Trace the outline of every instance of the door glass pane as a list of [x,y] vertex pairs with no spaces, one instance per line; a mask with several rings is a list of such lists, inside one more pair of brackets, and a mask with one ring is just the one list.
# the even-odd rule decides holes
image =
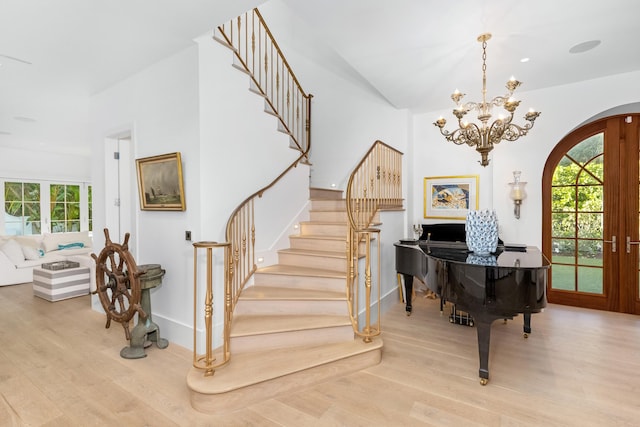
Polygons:
[[552,289],[574,291],[575,289],[575,266],[559,265],[554,264],[551,270],[552,276]]
[[568,263],[573,264],[575,256],[575,240],[571,239],[553,239],[552,241],[553,261],[560,263]]
[[582,267],[578,267],[578,291],[599,294],[603,293],[603,268],[586,267],[580,266]]
[[577,262],[581,265],[598,266],[603,266],[602,257],[602,249],[603,245],[601,240],[591,240],[580,239],[578,242],[578,258]]
[[552,235],[555,237],[575,237],[576,226],[575,225],[575,214],[571,213],[561,213],[553,212],[552,215]]
[[599,133],[584,140],[572,147],[559,162],[553,174],[551,194],[552,226],[552,289],[602,294],[603,290],[603,242],[604,218],[603,187],[604,133]]
[[597,239],[602,237],[603,229],[603,213],[578,213],[578,224],[577,237],[582,238],[586,238]]

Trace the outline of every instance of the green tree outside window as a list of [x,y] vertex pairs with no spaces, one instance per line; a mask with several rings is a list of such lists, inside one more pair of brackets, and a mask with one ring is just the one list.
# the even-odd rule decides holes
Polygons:
[[5,218],[5,233],[10,234],[41,234],[40,189],[40,183],[5,182],[4,189],[5,213],[11,217]]
[[50,187],[50,197],[51,229],[53,233],[63,232],[80,231],[80,185],[51,184]]

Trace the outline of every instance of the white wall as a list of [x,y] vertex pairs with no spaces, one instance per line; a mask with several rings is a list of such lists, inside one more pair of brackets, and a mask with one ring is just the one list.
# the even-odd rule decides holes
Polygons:
[[[94,194],[101,194],[105,185],[104,138],[127,128],[132,129],[132,142],[135,158],[180,151],[182,156],[186,206],[186,212],[140,211],[137,199],[135,203],[136,225],[132,231],[138,243],[135,256],[137,264],[160,263],[166,271],[162,286],[152,291],[153,319],[160,325],[162,336],[188,348],[192,347],[194,241],[225,241],[225,227],[230,214],[245,198],[273,180],[297,157],[297,152],[288,148],[288,137],[277,131],[277,119],[263,111],[263,99],[249,91],[249,77],[232,67],[232,52],[208,37],[202,37],[195,42],[193,47],[164,60],[94,97],[92,104],[92,115],[94,122]],[[274,190],[258,202],[257,208],[262,210],[269,227],[258,226],[257,251],[272,251],[291,221],[282,212],[298,213],[308,202],[308,193],[298,191],[309,187],[309,173],[306,167],[298,166],[293,182],[284,184],[284,189]],[[214,322],[220,339],[222,315],[222,250],[214,253]],[[95,230],[101,230],[105,224],[104,211],[105,199],[96,196]],[[277,191],[300,196],[283,203]],[[198,272],[205,272],[205,256],[198,253]],[[199,310],[205,282],[198,274]],[[129,188],[137,195],[136,172]],[[192,242],[184,241],[185,230],[192,231]],[[104,240],[100,234],[96,247],[103,247]]]
[[0,177],[7,178],[41,179],[46,180],[56,180],[80,182],[90,182],[91,178],[91,170],[88,156],[56,153],[45,151],[35,151],[3,147],[0,147]]
[[[209,37],[198,38],[200,82],[200,184],[201,216],[200,232],[194,234],[194,240],[202,240],[224,242],[227,221],[235,208],[248,197],[271,182],[299,156],[299,152],[289,148],[288,136],[277,130],[277,119],[264,111],[264,99],[249,90],[250,77],[231,66],[233,59],[232,52]],[[296,170],[256,202],[256,253],[267,259],[273,260],[284,230],[288,230],[295,214],[304,208],[308,201],[309,174],[308,167],[300,165]],[[214,319],[216,335],[214,345],[221,344],[223,287],[223,250],[215,250],[214,255]],[[205,272],[205,253],[202,249],[198,256],[198,272]],[[205,282],[199,273],[199,307],[204,299],[203,295]],[[198,328],[199,333],[198,344],[202,343],[203,322],[199,321]]]
[[340,189],[345,189],[351,171],[377,139],[403,152],[407,150],[409,138],[409,130],[407,126],[410,114],[405,110],[397,110],[378,94],[339,76],[329,68],[333,64],[325,64],[313,50],[316,46],[298,45],[298,39],[307,40],[302,32],[309,30],[300,26],[286,6],[280,2],[272,0],[261,6],[260,10],[303,88],[308,93],[313,94],[311,135],[312,140],[311,159],[312,165],[311,186],[321,188],[330,188],[333,184]]
[[[94,239],[97,251],[104,246],[104,235],[100,232],[105,226],[105,179],[116,179],[110,175],[105,177],[104,146],[106,137],[113,135],[115,129],[129,128],[133,130],[132,141],[134,157],[138,158],[181,151],[187,211],[183,212],[140,211],[138,200],[134,205],[136,220],[132,230],[128,230],[134,237],[137,243],[134,255],[137,264],[160,264],[166,271],[162,285],[151,291],[152,310],[154,321],[160,325],[162,336],[186,346],[191,342],[184,339],[191,331],[192,317],[187,309],[193,305],[191,297],[189,275],[193,266],[189,261],[192,250],[191,244],[184,240],[184,230],[197,230],[200,217],[199,179],[200,175],[198,67],[198,51],[196,45],[164,60],[93,97],[91,102],[94,200]],[[132,194],[138,194],[135,171],[129,186]],[[123,236],[111,236],[111,241],[122,242]],[[135,170],[135,165],[133,161],[128,165],[120,165]]]
[[[495,209],[499,218],[500,234],[504,241],[524,243],[541,247],[542,207],[542,172],[548,155],[558,142],[572,130],[599,113],[621,105],[640,102],[640,72],[634,72],[535,91],[520,93],[522,115],[531,107],[543,112],[528,135],[514,142],[503,142],[495,147],[490,156],[492,162],[485,169],[477,163],[481,156],[472,148],[448,143],[432,123],[441,115],[451,123],[447,128],[452,129],[455,118],[448,109],[414,116],[414,171],[411,178],[410,200],[413,200],[408,221],[441,222],[445,220],[430,221],[423,219],[422,208],[423,194],[422,181],[425,176],[454,175],[480,175],[480,208]],[[526,187],[527,196],[521,207],[521,216],[518,221],[513,214],[513,203],[508,196],[509,188],[508,183],[513,181],[513,170],[522,170],[522,180],[528,183]]]

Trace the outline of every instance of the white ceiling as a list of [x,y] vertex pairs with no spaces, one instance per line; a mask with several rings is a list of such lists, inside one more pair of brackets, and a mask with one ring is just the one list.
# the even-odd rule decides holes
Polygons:
[[[480,33],[493,33],[487,49],[488,96],[503,94],[505,81],[513,75],[524,83],[519,92],[632,71],[640,69],[640,0],[542,0],[532,1],[510,0],[321,0],[272,0],[260,7],[276,32],[276,38],[283,47],[304,51],[347,79],[377,92],[394,106],[418,112],[452,107],[449,95],[456,87],[476,101],[481,95],[481,45],[475,40]],[[25,147],[46,150],[87,152],[87,109],[89,96],[190,45],[193,38],[211,30],[220,17],[231,18],[259,4],[262,0],[187,0],[113,0],[100,2],[81,0],[0,0],[0,147]],[[569,53],[574,45],[598,39],[602,43],[594,49],[581,53]],[[522,57],[530,57],[530,62],[520,63]],[[312,94],[314,87],[304,87]]]

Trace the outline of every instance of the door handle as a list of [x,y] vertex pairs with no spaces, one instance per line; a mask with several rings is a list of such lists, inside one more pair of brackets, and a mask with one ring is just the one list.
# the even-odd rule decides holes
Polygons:
[[626,239],[626,252],[629,253],[631,252],[631,245],[640,245],[640,241],[631,241],[631,240],[630,236],[627,236]]
[[[611,243],[612,245],[612,252],[615,253],[617,249],[616,238],[616,237],[617,236],[613,235],[610,241],[604,240],[604,243]],[[629,246],[628,247],[629,249]]]

